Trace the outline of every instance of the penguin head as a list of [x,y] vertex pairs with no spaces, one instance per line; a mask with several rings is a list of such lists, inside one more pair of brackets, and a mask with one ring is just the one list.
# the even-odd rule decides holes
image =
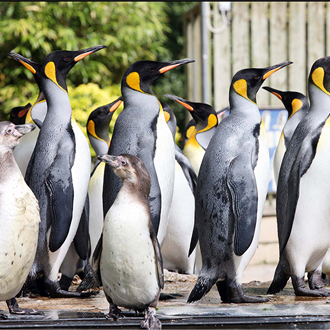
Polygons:
[[128,154],[122,154],[118,156],[114,156],[106,154],[107,155],[100,155],[96,158],[108,164],[112,168],[114,172],[122,181],[126,181],[132,184],[142,184],[145,189],[146,195],[148,195],[150,190],[150,176],[148,171],[145,166],[145,165],[141,159],[135,156]]
[[312,66],[309,77],[309,84],[316,86],[319,89],[325,93],[330,96],[330,56],[329,56],[318,59],[317,62],[316,60]]
[[24,106],[16,107],[12,108],[12,109],[10,113],[10,121],[16,125],[23,124],[25,123],[26,116],[32,105],[33,104],[29,103]]
[[126,71],[123,77],[122,82],[122,88],[127,87],[140,92],[149,94],[153,94],[152,90],[152,86],[157,80],[161,75],[168,71],[185,64],[190,63],[195,61],[187,58],[185,59],[167,62],[145,61],[138,61],[132,64]]
[[261,86],[266,79],[271,75],[282,68],[293,63],[290,61],[286,61],[269,67],[263,68],[250,68],[241,70],[236,73],[232,79],[230,90],[230,100],[233,101],[232,97],[235,97],[236,94],[246,99],[251,102],[256,103],[256,95]]
[[180,97],[173,95],[167,94],[163,95],[177,102],[182,105],[188,110],[189,110],[196,124],[196,128],[199,131],[207,128],[209,129],[218,125],[218,121],[217,114],[213,107],[205,103],[201,103],[191,102],[184,99]]
[[43,63],[42,68],[42,73],[43,77],[47,78],[66,91],[67,91],[66,76],[70,70],[74,67],[75,64],[87,56],[100,50],[107,47],[103,45],[99,45],[93,47],[81,50],[75,51],[64,51],[62,50],[54,51],[47,55]]
[[35,129],[36,126],[32,124],[15,125],[15,124],[8,121],[2,121],[4,122],[0,122],[0,145],[6,148],[13,149],[18,145],[18,142],[19,138]]
[[308,107],[308,100],[307,100],[306,96],[301,93],[292,91],[282,91],[267,86],[262,88],[264,89],[276,96],[277,98],[281,100],[288,112],[290,117],[303,107]]
[[107,143],[109,148],[110,141],[109,136],[109,125],[112,117],[116,109],[121,105],[122,101],[122,97],[118,97],[115,101],[97,108],[91,112],[88,118],[86,127],[87,129],[87,134],[92,136]]

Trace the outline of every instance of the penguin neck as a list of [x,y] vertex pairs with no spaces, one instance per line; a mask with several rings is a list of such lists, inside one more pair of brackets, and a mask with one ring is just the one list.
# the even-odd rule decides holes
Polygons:
[[252,119],[253,121],[260,122],[261,117],[260,114],[259,109],[256,103],[252,102],[241,96],[233,92],[231,93],[230,94],[229,100],[230,108],[230,114],[237,114],[240,116],[246,116]]
[[43,82],[44,92],[47,103],[47,113],[46,117],[52,120],[56,119],[56,126],[66,123],[71,122],[72,112],[70,101],[67,92],[59,87],[53,82],[49,79],[44,79]]
[[16,167],[18,173],[21,173],[16,162],[14,157],[13,150],[10,148],[4,146],[0,146],[0,181],[2,181],[4,177],[5,178],[9,177],[9,173],[14,173],[13,168],[16,172]]
[[321,112],[329,115],[330,109],[328,105],[330,101],[330,96],[328,95],[312,84],[309,84],[308,88],[310,97],[310,109],[314,112]]
[[148,200],[148,197],[150,189],[149,187],[149,191],[146,184],[145,185],[145,180],[143,180],[135,178],[134,181],[127,179],[122,180],[122,186],[119,193],[125,194],[128,193],[131,195],[137,196],[138,199],[142,201],[144,200]]
[[128,106],[137,107],[135,106],[142,107],[147,107],[149,108],[151,102],[153,104],[155,101],[158,105],[158,110],[160,106],[160,103],[156,96],[152,94],[149,94],[134,90],[128,87],[122,87],[122,94],[123,100],[125,107],[130,107]]

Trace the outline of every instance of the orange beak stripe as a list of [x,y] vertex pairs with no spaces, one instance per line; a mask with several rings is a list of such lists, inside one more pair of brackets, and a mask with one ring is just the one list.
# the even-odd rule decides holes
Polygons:
[[275,72],[282,68],[283,67],[278,67],[278,68],[271,70],[264,75],[263,77],[264,81],[266,79]]
[[30,65],[23,61],[19,60],[19,62],[25,66],[28,70],[34,74],[36,73],[36,70]]
[[189,105],[185,103],[178,100],[175,100],[182,105],[187,109],[190,111],[191,111],[195,110]]
[[281,100],[282,100],[282,96],[279,94],[275,92],[272,92],[272,94],[279,98]]
[[18,113],[18,117],[21,118],[22,117],[27,113],[28,109],[24,109],[22,110]]
[[174,64],[176,65],[172,65],[166,66],[160,69],[159,72],[160,73],[162,74],[166,72],[179,66],[181,65],[179,64]]
[[77,62],[84,58],[90,54],[94,52],[92,51],[82,54],[79,55],[74,58],[74,61]]
[[122,102],[122,100],[118,100],[115,104],[113,104],[109,111],[109,112],[113,112],[119,107]]

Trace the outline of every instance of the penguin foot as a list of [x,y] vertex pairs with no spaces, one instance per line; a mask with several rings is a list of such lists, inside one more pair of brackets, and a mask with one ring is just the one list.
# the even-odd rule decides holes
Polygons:
[[5,320],[9,319],[8,318],[8,315],[1,313],[0,314],[0,319]]
[[112,304],[111,304],[109,310],[109,312],[106,316],[107,319],[112,319],[116,321],[116,320],[120,318],[124,318],[125,317],[122,311],[116,305]]
[[144,319],[141,323],[140,328],[143,329],[156,329],[154,330],[162,329],[162,326],[160,320],[156,318],[156,309],[153,307],[148,307],[148,311],[146,314]]
[[321,289],[328,284],[327,283],[326,279],[323,279],[321,271],[316,270],[314,271],[308,272],[308,280],[310,290]]
[[77,291],[80,292],[85,291],[91,289],[98,289],[100,286],[95,276],[94,277],[94,272],[92,268],[89,263],[86,266],[84,278],[83,279],[77,288]]
[[330,290],[325,289],[321,288],[311,289],[307,288],[304,281],[304,277],[298,277],[294,275],[291,276],[294,290],[296,296],[301,296],[320,297],[326,297],[330,296]]
[[[236,283],[236,281],[232,281],[227,286],[225,295],[224,292],[223,283],[220,287],[220,283],[218,286],[218,290],[224,303],[261,303],[268,302],[270,298],[258,296],[250,296],[245,294],[241,285]],[[222,296],[221,294],[220,292],[222,292]]]
[[92,292],[78,292],[68,291],[61,289],[59,282],[55,282],[48,279],[45,279],[45,285],[49,294],[52,298],[89,298],[92,294]]
[[[9,311],[11,314],[26,315],[44,315],[44,313],[31,309],[24,309],[20,308],[15,298],[12,298],[6,301]],[[9,318],[6,316],[5,314],[6,318]]]
[[63,274],[62,274],[61,278],[59,282],[61,289],[67,291],[69,290],[69,288],[71,285],[73,278],[67,276]]

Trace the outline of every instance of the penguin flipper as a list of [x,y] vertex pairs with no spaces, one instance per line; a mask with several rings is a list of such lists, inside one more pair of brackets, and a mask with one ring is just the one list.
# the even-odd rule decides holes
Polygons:
[[153,228],[152,224],[150,223],[149,229],[150,231],[150,238],[151,238],[155,253],[155,260],[158,273],[158,280],[160,288],[163,289],[164,287],[164,280],[163,267],[163,263],[161,251],[159,243],[157,237]]
[[235,219],[235,228],[234,253],[238,256],[242,256],[249,247],[253,239],[254,235],[257,217],[258,198],[258,194],[255,176],[253,171],[250,152],[244,152],[237,156],[230,162],[227,175],[227,185],[230,191],[233,214]]
[[103,240],[103,234],[102,232],[99,240],[95,248],[92,258],[92,269],[96,278],[96,279],[100,284],[100,286],[102,286],[102,282],[100,270],[100,262],[102,250]]
[[[49,248],[51,252],[53,252],[59,249],[65,240],[69,231],[72,219],[73,199],[73,193],[74,195],[72,177],[65,174],[61,169],[66,169],[67,165],[62,166],[57,162],[55,171],[51,171],[46,181],[46,185],[48,194],[49,207],[48,212],[50,219],[51,229],[49,241]],[[64,160],[64,156],[60,158]]]
[[73,240],[75,249],[78,255],[82,260],[86,260],[88,257],[90,247],[89,226],[89,199],[88,195],[87,195],[84,208],[81,217],[77,231],[77,232]]
[[286,210],[283,209],[282,215],[285,216],[281,227],[279,225],[279,236],[281,239],[279,240],[280,248],[280,253],[283,253],[288,240],[290,236],[295,214],[297,203],[299,198],[299,194],[300,178],[303,176],[310,166],[315,156],[317,144],[321,133],[321,128],[319,128],[310,135],[309,135],[303,140],[296,158],[291,168],[290,174],[288,180],[288,188],[287,197]]

